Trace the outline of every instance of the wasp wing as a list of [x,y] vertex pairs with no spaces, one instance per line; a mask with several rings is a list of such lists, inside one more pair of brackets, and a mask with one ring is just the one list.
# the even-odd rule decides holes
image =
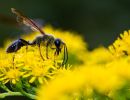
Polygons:
[[17,16],[17,22],[18,22],[30,27],[33,31],[38,31],[42,34],[45,35],[45,34],[35,23],[32,19],[28,18],[19,11],[14,8],[11,8],[12,13],[16,14]]

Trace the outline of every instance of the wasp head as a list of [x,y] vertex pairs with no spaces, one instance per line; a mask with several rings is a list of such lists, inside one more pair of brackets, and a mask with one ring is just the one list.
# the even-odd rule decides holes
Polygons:
[[63,43],[61,40],[62,39],[57,39],[59,38],[55,39],[54,43],[56,47],[56,53],[58,56],[61,51]]
[[56,38],[58,39],[55,39],[54,43],[56,47],[56,51],[55,54],[58,55],[60,54],[58,53],[60,53],[62,48],[64,47],[64,58],[62,64],[62,65],[66,64],[66,63],[68,59],[68,53],[66,44],[60,39]]

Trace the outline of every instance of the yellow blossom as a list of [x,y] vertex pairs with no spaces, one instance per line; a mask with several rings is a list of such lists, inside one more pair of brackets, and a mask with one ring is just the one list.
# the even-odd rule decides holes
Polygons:
[[[49,58],[46,58],[46,46],[42,44],[41,48],[41,53],[40,55],[38,46],[27,46],[21,47],[21,49],[16,52],[8,55],[5,51],[5,47],[6,47],[10,40],[5,44],[4,48],[0,48],[0,83],[9,83],[14,85],[20,81],[21,83],[21,88],[23,92],[24,91],[28,93],[33,94],[37,93],[37,100],[79,100],[83,99],[88,100],[93,100],[97,99],[102,100],[106,99],[118,100],[115,95],[122,96],[123,100],[127,100],[130,88],[128,85],[130,81],[130,42],[130,31],[126,31],[118,37],[116,41],[111,45],[108,48],[102,47],[95,48],[94,50],[90,51],[87,50],[87,44],[84,42],[82,37],[78,35],[74,32],[60,30],[55,29],[50,26],[45,26],[43,29],[46,34],[51,34],[55,36],[55,38],[59,38],[63,40],[66,44],[69,52],[69,60],[67,65],[61,66],[63,59],[63,53],[64,55],[63,48],[59,56],[54,55],[55,49],[49,48],[48,52]],[[27,35],[23,35],[22,38],[28,41],[32,41],[37,35],[41,35],[37,31]],[[124,89],[126,89],[128,93],[120,94]],[[41,54],[44,58],[42,60]],[[37,87],[41,87],[38,90]],[[13,60],[14,57],[14,62]]]
[[129,55],[130,53],[130,40],[129,42],[130,38],[130,32],[129,34],[130,30],[128,31],[124,31],[124,33],[119,35],[121,36],[117,38],[117,40],[112,44],[114,45],[110,45],[109,48],[110,52],[116,57],[119,57],[125,55]]
[[[105,94],[106,95],[112,91],[115,90],[120,89],[120,88],[124,83],[117,75],[108,70],[107,72],[107,68],[100,67],[96,66],[86,67],[85,66],[80,69],[73,71],[74,72],[64,74],[65,76],[60,77],[62,76],[57,77],[54,81],[50,82],[50,84],[48,86],[42,87],[42,92],[40,88],[40,91],[38,93],[38,100],[44,99],[47,100],[59,100],[63,99],[63,98],[66,94],[71,93],[71,94],[78,90],[79,91],[81,90],[85,92],[85,94],[87,90],[90,89],[90,87],[95,90],[95,89],[100,92]],[[88,86],[88,89],[87,88]]]
[[86,64],[90,65],[91,64],[102,64],[103,65],[107,63],[112,61],[113,60],[113,56],[112,55],[108,50],[107,48],[103,47],[99,47],[97,48],[92,51],[88,53],[88,55],[85,60],[86,60]]
[[18,82],[22,74],[19,69],[18,69],[14,67],[5,67],[0,69],[1,74],[0,81],[4,83],[5,84],[9,82],[13,83],[11,84],[16,84],[17,80]]
[[31,67],[30,66],[29,70],[26,70],[24,75],[22,76],[25,78],[30,77],[29,82],[32,83],[37,80],[38,80],[38,81],[41,85],[43,82],[47,82],[47,79],[45,78],[51,78],[52,77],[50,71],[49,73],[49,69],[52,67],[50,67],[39,65],[35,65]]

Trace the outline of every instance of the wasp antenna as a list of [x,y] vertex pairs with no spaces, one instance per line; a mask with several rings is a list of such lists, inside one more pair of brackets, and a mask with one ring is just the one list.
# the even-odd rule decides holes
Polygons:
[[68,59],[68,53],[67,46],[65,45],[66,57],[66,62],[64,63],[67,63]]
[[65,44],[64,47],[64,56],[62,64],[62,67],[65,63],[65,53],[66,55],[65,48]]
[[42,55],[41,50],[40,43],[38,46],[40,55],[43,61],[45,61],[45,60]]
[[62,64],[62,66],[67,63],[68,57],[68,53],[66,44],[64,44],[64,56]]

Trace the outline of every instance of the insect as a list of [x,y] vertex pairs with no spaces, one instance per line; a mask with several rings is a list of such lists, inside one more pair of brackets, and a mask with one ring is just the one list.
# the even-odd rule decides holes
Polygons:
[[[32,46],[36,46],[34,45],[38,46],[40,55],[43,61],[45,60],[42,55],[40,47],[42,46],[41,43],[45,43],[46,51],[46,58],[49,59],[48,54],[48,47],[52,48],[50,49],[55,49],[54,57],[55,55],[59,55],[61,53],[62,47],[64,50],[64,55],[62,65],[66,64],[68,59],[68,53],[66,44],[60,39],[59,38],[55,38],[53,35],[49,34],[47,34],[37,26],[35,22],[31,19],[22,14],[22,13],[14,8],[11,8],[12,13],[16,14],[17,18],[17,22],[20,23],[25,24],[23,25],[29,26],[32,30],[36,29],[35,30],[40,32],[42,35],[35,38],[32,42],[28,41],[25,40],[21,38],[16,40],[10,45],[8,47],[6,50],[7,53],[14,53],[18,51],[21,47],[30,45]],[[55,45],[55,48],[52,46]]]

